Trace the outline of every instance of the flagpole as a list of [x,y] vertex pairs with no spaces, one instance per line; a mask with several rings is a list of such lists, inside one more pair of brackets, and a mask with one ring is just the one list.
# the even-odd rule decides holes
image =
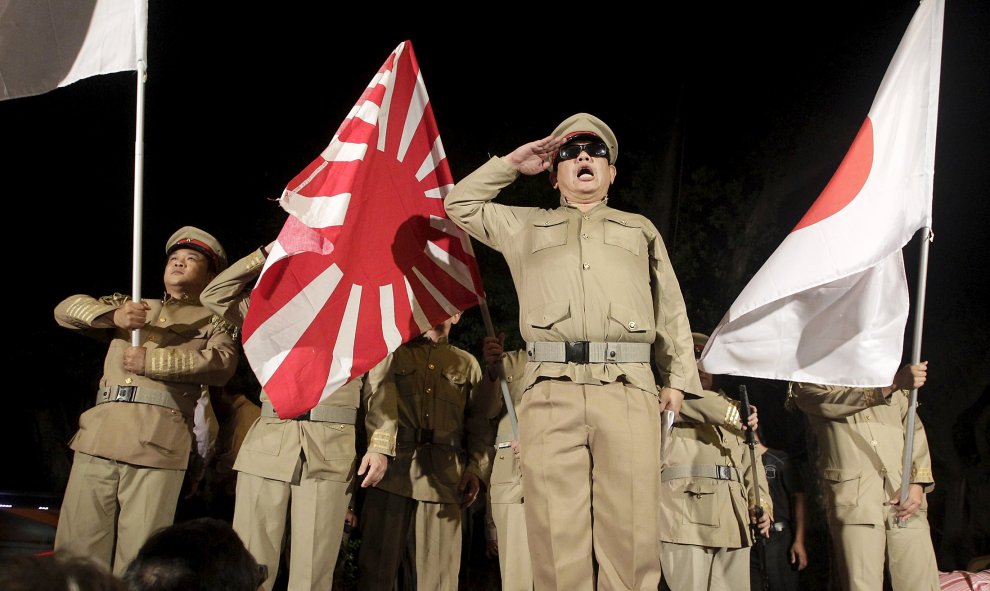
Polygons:
[[[496,365],[501,388],[503,399],[512,428],[513,435],[513,439],[518,439],[518,422],[517,417],[508,388],[507,381],[504,371],[504,364],[500,363]],[[488,336],[492,337],[496,337],[486,298],[479,296],[478,301]]]
[[[917,304],[913,330],[913,338],[910,364],[919,364],[921,359],[922,330],[925,304],[927,269],[928,263],[929,245],[935,236],[929,226],[921,229],[923,236],[920,249],[917,294]],[[900,492],[900,506],[903,507],[907,500],[912,469],[914,434],[918,389],[911,389],[907,421],[902,466],[902,478]],[[897,524],[901,527],[906,527],[906,520],[899,520]]]
[[[137,83],[134,176],[132,256],[132,301],[141,302],[141,278],[142,274],[141,253],[143,240],[142,231],[143,209],[143,173],[144,139],[145,89],[147,74],[147,40],[148,0],[135,0],[136,16],[139,26],[136,27],[137,61],[136,73]],[[131,332],[131,345],[137,347],[141,345],[140,328]]]

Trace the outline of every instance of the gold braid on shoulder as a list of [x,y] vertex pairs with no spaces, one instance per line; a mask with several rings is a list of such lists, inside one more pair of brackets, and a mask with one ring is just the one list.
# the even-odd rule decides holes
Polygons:
[[228,334],[236,340],[239,338],[240,331],[240,327],[227,321],[218,315],[214,314],[210,318],[211,323],[219,330]]

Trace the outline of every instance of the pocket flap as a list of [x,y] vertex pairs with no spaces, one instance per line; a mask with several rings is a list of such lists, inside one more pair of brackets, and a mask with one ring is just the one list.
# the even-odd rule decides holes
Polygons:
[[695,479],[691,480],[685,484],[684,489],[685,492],[697,495],[708,494],[714,494],[716,491],[717,483],[710,479],[705,478],[703,479]]
[[609,317],[624,327],[626,331],[636,333],[645,332],[650,324],[649,319],[642,319],[632,308],[613,302],[609,305]]
[[538,328],[547,328],[560,321],[569,318],[569,301],[564,301],[552,302],[538,308],[531,310],[527,316],[526,320],[529,325]]
[[861,475],[861,469],[823,468],[823,479],[834,482],[843,482],[859,478]]

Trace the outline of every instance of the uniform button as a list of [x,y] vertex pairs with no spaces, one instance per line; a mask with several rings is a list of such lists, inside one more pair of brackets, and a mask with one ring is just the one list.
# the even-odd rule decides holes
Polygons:
[[511,382],[513,380],[513,376],[507,376],[506,380],[509,382]]
[[435,368],[435,365],[432,363],[431,362],[428,366],[428,368],[432,370],[433,369]]
[[586,220],[591,220],[590,215],[585,215],[582,217]]
[[871,445],[872,446],[876,447],[878,444],[879,443],[875,440],[870,441]]
[[581,236],[584,239],[588,239],[589,237],[587,233],[582,233]]
[[628,324],[629,328],[631,329],[635,329],[636,327],[636,322],[634,321],[630,321]]
[[887,474],[887,470],[884,468],[880,470],[880,474],[883,476],[886,476]]
[[166,322],[166,318],[164,317],[160,317],[159,322],[163,324]]
[[582,268],[586,270],[589,269],[590,269],[590,264],[585,263],[585,264],[582,265]]
[[426,393],[429,394],[432,392],[432,389],[428,387],[425,390]]
[[865,420],[869,421],[873,419],[872,418],[870,415],[865,415]]
[[133,379],[129,377],[124,380],[126,384],[131,384],[133,380]]

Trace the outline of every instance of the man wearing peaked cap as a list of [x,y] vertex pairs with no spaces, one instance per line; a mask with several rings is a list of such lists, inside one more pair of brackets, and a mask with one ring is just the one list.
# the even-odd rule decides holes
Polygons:
[[[590,590],[596,587],[614,589],[656,589],[660,579],[659,515],[656,501],[660,483],[660,409],[679,410],[685,392],[701,394],[691,333],[681,292],[660,234],[648,218],[609,207],[608,196],[616,177],[617,139],[608,125],[592,114],[578,113],[562,121],[550,136],[525,144],[503,157],[495,157],[455,185],[444,201],[449,217],[476,239],[503,254],[516,281],[521,334],[527,342],[527,361],[518,416],[525,512],[536,589]],[[506,207],[493,200],[520,176],[549,172],[551,184],[561,193],[558,208]]]
[[214,276],[224,270],[227,265],[227,259],[225,251],[217,239],[207,232],[191,226],[186,226],[174,232],[166,243],[166,255],[171,255],[176,249],[185,248],[197,251],[208,257],[210,264],[210,271]]
[[[223,386],[236,370],[237,350],[232,328],[200,304],[199,295],[216,273],[226,265],[226,254],[214,236],[190,226],[177,231],[166,243],[167,260],[164,271],[165,297],[161,300],[146,299],[136,303],[121,293],[99,298],[79,294],[68,297],[56,306],[54,317],[61,327],[110,341],[94,405],[79,418],[79,429],[69,444],[75,453],[56,532],[55,551],[86,554],[121,576],[143,543],[155,530],[171,524],[194,442],[192,434],[210,433],[209,417],[200,423],[196,416],[209,416],[207,386]],[[208,453],[209,443],[205,438],[196,445],[197,453]],[[140,347],[131,343],[133,330],[140,330]],[[196,412],[199,405],[206,413]]]

